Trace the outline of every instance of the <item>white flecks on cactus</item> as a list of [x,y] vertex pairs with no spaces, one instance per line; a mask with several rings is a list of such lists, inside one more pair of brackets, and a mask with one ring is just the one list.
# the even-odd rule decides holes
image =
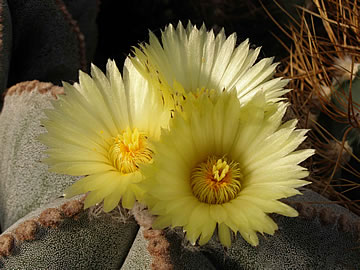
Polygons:
[[[134,239],[138,230],[136,222],[132,219],[125,223],[117,221],[108,215],[104,215],[95,219],[89,217],[88,212],[83,210],[83,205],[79,208],[76,207],[74,216],[68,217],[71,212],[68,206],[75,202],[79,202],[79,198],[75,200],[67,200],[62,198],[37,209],[18,221],[6,230],[0,237],[7,235],[15,236],[17,240],[9,255],[0,258],[0,269],[119,269],[123,264],[131,246],[134,246]],[[33,240],[27,241],[19,241],[18,228],[27,221],[34,221],[37,228],[33,233]],[[63,219],[59,220],[51,212],[58,212]]]
[[[309,269],[359,269],[360,264],[355,233],[352,228],[360,222],[360,218],[341,206],[329,203],[327,199],[316,193],[302,188],[303,196],[295,196],[289,199],[292,203],[301,205],[302,209],[298,208],[303,218],[294,219],[283,217],[276,217],[280,229],[275,236],[267,239],[260,239],[261,243],[257,248],[250,247],[241,237],[237,238],[232,246],[225,253],[223,247],[214,237],[207,245],[193,250],[181,235],[172,229],[167,230],[162,233],[170,245],[168,247],[171,263],[174,269],[275,269],[279,270],[292,269],[296,270]],[[0,259],[0,269],[140,269],[151,269],[150,263],[153,258],[149,258],[148,241],[143,233],[146,230],[140,230],[137,235],[138,227],[135,222],[130,220],[126,223],[117,222],[107,214],[95,219],[89,218],[88,211],[80,208],[76,217],[64,218],[57,228],[45,227],[39,224],[33,240],[15,244],[15,249],[7,256]],[[70,200],[60,199],[31,213],[12,226],[0,236],[13,233],[19,225],[28,220],[39,221],[40,216],[48,209],[58,209],[63,215],[66,208],[62,207]],[[155,242],[153,248],[162,247]],[[306,202],[318,202],[307,205]],[[158,248],[152,251],[162,252]],[[155,269],[170,269],[168,268],[151,268]]]
[[130,249],[123,266],[120,270],[127,270],[140,269],[149,270],[151,269],[150,265],[151,265],[152,258],[147,249],[147,243],[148,242],[143,236],[143,232],[144,230],[141,226],[140,228],[135,239],[133,243],[134,244]]
[[45,146],[36,139],[39,134],[46,132],[40,123],[40,119],[45,117],[42,111],[43,109],[52,107],[51,102],[55,97],[55,95],[62,92],[62,88],[53,85],[49,83],[43,83],[36,81],[20,83],[10,88],[5,97],[4,106],[0,116],[0,212],[1,214],[0,221],[2,229],[5,229],[27,213],[47,203],[57,197],[61,196],[64,189],[79,178],[63,175],[48,172],[48,167],[40,161],[44,158]]

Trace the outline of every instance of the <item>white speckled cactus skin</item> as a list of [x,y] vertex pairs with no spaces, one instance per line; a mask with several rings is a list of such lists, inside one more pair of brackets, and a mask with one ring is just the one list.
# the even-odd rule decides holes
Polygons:
[[[9,234],[12,230],[16,244],[12,246],[12,255],[8,257],[0,263],[0,268],[9,269],[119,269],[123,263],[137,233],[138,226],[132,218],[125,223],[117,222],[108,216],[103,216],[97,219],[89,218],[88,212],[75,209],[75,216],[70,217],[66,217],[70,209],[65,210],[63,205],[76,200],[69,200],[59,199],[48,205],[49,209],[59,209],[62,218],[58,221],[55,215],[45,217],[40,213],[44,213],[45,208],[39,208],[17,222],[6,231],[3,235]],[[28,230],[16,231],[16,228],[26,220],[35,221],[37,229],[34,231]],[[28,240],[22,241],[18,238],[25,232],[29,239],[31,233],[36,240]],[[52,223],[56,225],[52,229],[51,225]],[[52,218],[53,222],[49,222]]]
[[8,227],[20,218],[35,209],[62,195],[62,191],[76,180],[76,178],[47,172],[47,165],[40,162],[45,157],[43,153],[45,146],[35,138],[46,130],[40,125],[40,119],[45,117],[41,110],[52,106],[50,101],[55,99],[54,94],[60,93],[62,88],[54,86],[49,83],[42,83],[35,81],[18,84],[9,89],[5,98],[5,104],[0,116],[0,143],[1,147],[0,160],[0,219],[2,230]]
[[[5,98],[4,108],[0,116],[0,201],[0,218],[4,231],[0,237],[0,269],[120,269],[124,270],[163,269],[304,269],[360,269],[360,233],[360,218],[343,207],[333,204],[326,204],[326,199],[314,192],[303,189],[304,195],[291,198],[288,202],[300,211],[300,218],[292,218],[273,216],[280,229],[272,236],[260,237],[260,245],[255,248],[249,245],[238,235],[231,248],[225,250],[215,238],[203,247],[194,247],[184,241],[181,231],[170,229],[163,231],[152,230],[136,216],[138,223],[144,227],[139,228],[132,216],[124,221],[103,214],[96,218],[89,218],[89,210],[83,210],[82,196],[67,200],[59,198],[64,188],[77,179],[73,177],[49,173],[46,166],[40,162],[44,148],[36,139],[37,135],[45,131],[41,126],[39,121],[43,116],[41,109],[50,107],[56,93],[60,93],[61,89],[50,84],[34,81],[23,83],[9,90]],[[312,204],[305,202],[318,202]]]

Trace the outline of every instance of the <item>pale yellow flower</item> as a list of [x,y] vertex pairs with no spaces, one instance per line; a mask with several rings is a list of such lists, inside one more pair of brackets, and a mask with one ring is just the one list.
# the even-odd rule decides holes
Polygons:
[[48,158],[44,160],[50,166],[50,170],[54,172],[84,177],[66,190],[65,195],[69,197],[91,191],[85,201],[85,209],[104,200],[104,211],[111,211],[122,199],[122,205],[127,208],[131,208],[135,200],[139,198],[141,191],[135,184],[142,180],[142,175],[138,168],[142,164],[150,162],[153,156],[153,147],[149,140],[157,140],[160,135],[160,127],[167,127],[170,112],[164,110],[158,91],[154,91],[132,65],[131,61],[126,60],[123,72],[123,79],[114,61],[108,61],[106,76],[94,64],[91,69],[92,77],[80,71],[79,82],[72,85],[64,83],[65,95],[61,95],[53,104],[54,108],[44,112],[48,118],[42,121],[48,132],[41,135],[39,139],[48,146]]
[[279,78],[273,78],[277,64],[273,62],[273,58],[265,58],[256,62],[261,48],[251,49],[247,39],[236,47],[237,38],[235,33],[226,38],[223,29],[216,36],[212,30],[208,31],[204,25],[199,30],[189,22],[185,30],[180,21],[176,28],[169,24],[161,34],[161,41],[150,31],[149,43],[140,44],[138,48],[134,47],[134,54],[133,63],[145,78],[162,91],[164,101],[172,107],[182,106],[182,101],[189,92],[213,90],[217,92],[236,90],[238,98],[243,102],[249,99],[259,91],[264,91],[267,102],[278,102],[281,98],[289,90],[284,88],[289,81]]
[[282,118],[288,105],[284,103],[266,104],[264,93],[260,92],[245,104],[241,104],[235,94],[225,92],[220,94],[212,93],[204,93],[189,96],[182,113],[176,112],[174,117],[170,122],[170,130],[164,130],[159,143],[155,143],[156,154],[151,166],[144,166],[143,170],[146,180],[141,184],[145,191],[144,202],[157,218],[152,227],[159,229],[167,227],[183,227],[187,238],[194,245],[197,241],[201,245],[207,243],[216,230],[221,243],[225,246],[231,246],[231,230],[235,235],[238,231],[246,241],[255,246],[259,243],[257,232],[271,234],[278,228],[276,224],[267,214],[274,213],[292,217],[297,216],[297,211],[278,200],[301,193],[296,188],[309,183],[301,179],[307,176],[309,172],[298,164],[313,154],[314,150],[295,150],[305,138],[306,130],[295,129],[297,121],[292,120],[282,124]]

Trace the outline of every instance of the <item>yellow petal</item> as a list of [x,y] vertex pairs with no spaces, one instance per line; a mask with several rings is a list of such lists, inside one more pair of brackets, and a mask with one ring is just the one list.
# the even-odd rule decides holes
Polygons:
[[199,244],[202,245],[206,244],[211,238],[213,234],[216,227],[216,222],[213,220],[209,220],[203,225],[201,233],[201,235],[199,240]]
[[196,206],[192,211],[191,215],[189,219],[189,223],[188,227],[192,229],[202,227],[203,224],[207,222],[210,218],[210,216],[209,205],[202,203],[199,202]]
[[225,223],[220,223],[218,226],[218,233],[220,241],[225,247],[230,247],[231,245],[231,236],[230,231],[228,227]]
[[190,242],[191,244],[195,245],[201,233],[201,229],[200,227],[196,228],[188,226],[185,226],[184,229],[186,232],[186,237]]
[[[72,185],[64,190],[65,198],[70,198],[76,195],[83,194],[89,191],[90,191],[88,185],[92,185],[92,183],[100,182],[101,183],[103,181],[102,174],[97,174],[95,175],[87,176],[77,181]],[[96,186],[93,190],[97,188],[99,186]]]
[[212,204],[214,205],[210,205],[210,215],[212,219],[219,223],[221,223],[225,221],[227,217],[227,213],[225,209],[224,209],[222,205]]
[[121,196],[121,194],[116,190],[109,195],[105,197],[104,202],[104,212],[109,212],[115,208],[119,203]]
[[259,241],[258,236],[257,236],[255,231],[253,230],[241,230],[240,233],[243,238],[250,244],[253,246],[257,246],[259,243]]
[[91,191],[89,195],[86,198],[84,202],[84,207],[85,209],[96,204],[100,202],[111,193],[112,193],[114,189],[118,183],[117,183],[113,181],[107,181],[106,185],[103,185],[101,188],[94,191]]
[[68,161],[70,162],[63,162],[52,165],[49,170],[53,172],[63,173],[66,174],[70,175],[79,176],[93,174],[109,171],[114,170],[114,167],[108,164],[100,162],[88,161],[78,162],[74,162]]
[[171,225],[171,216],[158,216],[154,222],[153,221],[152,228],[157,229],[162,229]]
[[131,189],[126,191],[122,198],[122,205],[124,208],[131,209],[133,206],[135,202],[135,198],[136,199],[134,194],[132,190]]

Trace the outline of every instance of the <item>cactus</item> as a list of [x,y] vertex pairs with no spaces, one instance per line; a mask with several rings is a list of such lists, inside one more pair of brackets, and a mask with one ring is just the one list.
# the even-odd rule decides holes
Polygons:
[[[129,212],[119,207],[109,213],[103,213],[101,204],[83,211],[83,196],[67,200],[61,198],[64,189],[79,178],[50,173],[42,162],[44,147],[35,138],[44,131],[39,120],[44,117],[42,110],[52,106],[52,102],[63,89],[50,83],[35,81],[20,81],[38,79],[57,83],[61,80],[71,81],[77,79],[77,69],[86,69],[94,51],[96,31],[94,25],[98,1],[85,1],[53,0],[45,2],[37,0],[14,0],[8,3],[4,0],[0,4],[1,23],[0,64],[4,70],[0,79],[0,91],[4,90],[6,85],[18,83],[6,91],[4,107],[0,115],[0,219],[3,232],[0,236],[0,269],[196,269],[343,269],[360,268],[359,250],[360,218],[344,208],[307,189],[303,189],[304,196],[296,196],[285,202],[299,210],[300,218],[295,219],[273,215],[280,228],[273,237],[261,238],[259,248],[252,247],[239,237],[229,249],[224,249],[215,237],[205,246],[193,246],[185,240],[183,232],[177,229],[153,230],[149,222],[153,217],[139,204]],[[33,16],[43,18],[46,23],[31,24]],[[35,46],[36,41],[42,40],[44,34],[49,36],[48,42],[41,42],[40,46]],[[49,54],[45,53],[49,48],[53,48]],[[11,69],[9,60],[12,52]]]
[[[0,67],[2,72],[0,74],[0,92],[1,94],[7,85],[9,68],[10,62],[11,53],[12,37],[12,27],[9,8],[7,2],[8,1],[0,1]],[[0,100],[0,109],[2,103]]]
[[[355,65],[353,72],[352,80],[349,75],[343,82],[342,80],[334,79],[331,88],[331,101],[336,107],[340,114],[342,114],[339,119],[333,120],[332,119],[329,121],[333,121],[332,126],[328,129],[337,139],[341,141],[345,134],[344,134],[352,125],[353,127],[349,132],[346,139],[354,154],[358,156],[360,153],[360,147],[359,121],[360,83],[360,73],[357,72],[358,67]],[[350,66],[342,73],[350,75],[350,70],[347,69],[352,67]],[[350,112],[350,119],[348,119],[348,109]],[[324,122],[323,119],[319,119],[320,124]],[[323,115],[319,116],[325,118]],[[350,98],[350,92],[351,94],[351,101]]]
[[43,157],[44,146],[36,140],[36,136],[44,132],[44,128],[40,124],[40,119],[44,117],[41,109],[47,108],[51,106],[50,97],[54,97],[63,90],[62,88],[55,86],[50,83],[42,83],[38,81],[20,83],[8,89],[6,96],[6,106],[0,116],[0,139],[2,152],[0,158],[0,173],[1,177],[0,186],[0,211],[1,215],[0,220],[2,229],[5,229],[27,213],[36,209],[57,197],[61,196],[65,187],[74,182],[77,178],[67,176],[54,174],[47,171],[47,166],[39,162]]
[[[97,33],[95,22],[98,6],[97,1],[71,1],[53,0],[44,2],[34,0],[26,1],[16,0],[10,2],[4,0],[0,2],[0,65],[1,70],[0,83],[0,94],[4,91],[8,85],[28,79],[42,78],[59,84],[62,80],[76,80],[78,69],[87,69],[95,51]],[[35,81],[30,84],[19,84],[7,91],[8,108],[0,117],[8,120],[2,120],[0,127],[2,131],[0,138],[3,145],[1,159],[1,170],[2,179],[14,179],[7,182],[1,181],[0,201],[4,202],[0,206],[2,214],[0,220],[1,227],[5,229],[22,216],[50,200],[54,195],[59,196],[65,186],[66,181],[58,181],[59,177],[52,178],[50,183],[49,173],[39,170],[42,146],[36,140],[34,136],[40,132],[39,115],[36,108],[44,105],[41,93],[55,94],[59,88],[52,85]],[[21,95],[20,99],[15,99],[12,105],[12,96],[24,91],[29,91],[29,87],[38,89],[32,92],[34,96]],[[18,165],[13,171],[8,168],[8,162],[12,162],[17,158]],[[17,137],[16,147],[6,144],[16,133]],[[24,193],[18,193],[18,185],[23,185],[28,183],[28,191],[23,189]],[[33,130],[31,138],[25,136],[23,130]],[[18,101],[22,104],[22,110],[18,110],[14,107],[19,106]],[[36,175],[37,179],[30,180],[29,175]],[[76,180],[68,178],[68,182]],[[22,197],[23,201],[19,200],[18,196]],[[19,125],[13,125],[14,121]],[[42,172],[37,175],[36,171]]]
[[0,161],[1,174],[0,215],[3,226],[7,228],[0,236],[0,268],[5,269],[169,269],[348,269],[360,267],[359,245],[360,229],[360,218],[346,209],[335,204],[328,204],[328,200],[314,192],[302,188],[303,196],[295,196],[286,202],[299,210],[300,218],[295,219],[273,215],[280,228],[273,236],[261,239],[258,248],[252,247],[239,236],[229,249],[224,249],[215,237],[205,246],[193,246],[184,240],[183,232],[177,229],[153,230],[150,225],[151,215],[139,204],[129,213],[119,207],[108,214],[101,212],[101,205],[83,211],[83,196],[67,200],[60,198],[62,189],[72,183],[75,179],[68,176],[61,176],[49,173],[46,166],[39,162],[43,146],[36,142],[35,137],[44,130],[38,119],[43,117],[42,109],[50,107],[52,101],[62,92],[61,88],[48,83],[32,81],[18,84],[8,90],[3,110],[0,117],[0,142],[2,150]]
[[[2,254],[10,252],[12,255],[2,261],[0,267],[4,269],[118,269],[122,264],[135,237],[138,227],[134,220],[129,220],[125,223],[116,222],[108,216],[95,219],[90,219],[86,212],[82,211],[83,205],[81,200],[74,200],[65,202],[64,199],[59,199],[46,207],[38,209],[17,222],[2,235],[2,239],[8,240],[7,245],[3,245],[1,250]],[[43,256],[48,253],[51,256]]]
[[360,214],[360,205],[358,201],[360,183],[359,176],[360,168],[359,157],[360,153],[359,120],[359,67],[360,59],[358,55],[359,47],[358,40],[360,36],[358,17],[360,10],[359,6],[356,2],[332,0],[327,2],[314,0],[311,7],[300,9],[302,15],[300,21],[289,26],[289,31],[288,35],[292,37],[292,45],[288,49],[290,57],[283,60],[284,68],[282,75],[293,79],[288,87],[295,89],[288,96],[292,106],[289,113],[300,119],[299,126],[303,128],[310,128],[308,143],[311,147],[316,149],[316,154],[313,159],[312,170],[313,188],[327,197],[344,205],[356,213]]
[[49,81],[56,84],[60,84],[62,80],[77,80],[78,69],[87,70],[94,55],[97,41],[97,35],[96,18],[98,10],[98,4],[96,0],[80,0],[76,1],[62,0],[51,0],[47,1],[33,0],[13,0],[9,1],[1,0],[0,5],[0,65],[1,69],[0,84],[0,93],[4,92],[7,87],[22,81],[35,79]]

